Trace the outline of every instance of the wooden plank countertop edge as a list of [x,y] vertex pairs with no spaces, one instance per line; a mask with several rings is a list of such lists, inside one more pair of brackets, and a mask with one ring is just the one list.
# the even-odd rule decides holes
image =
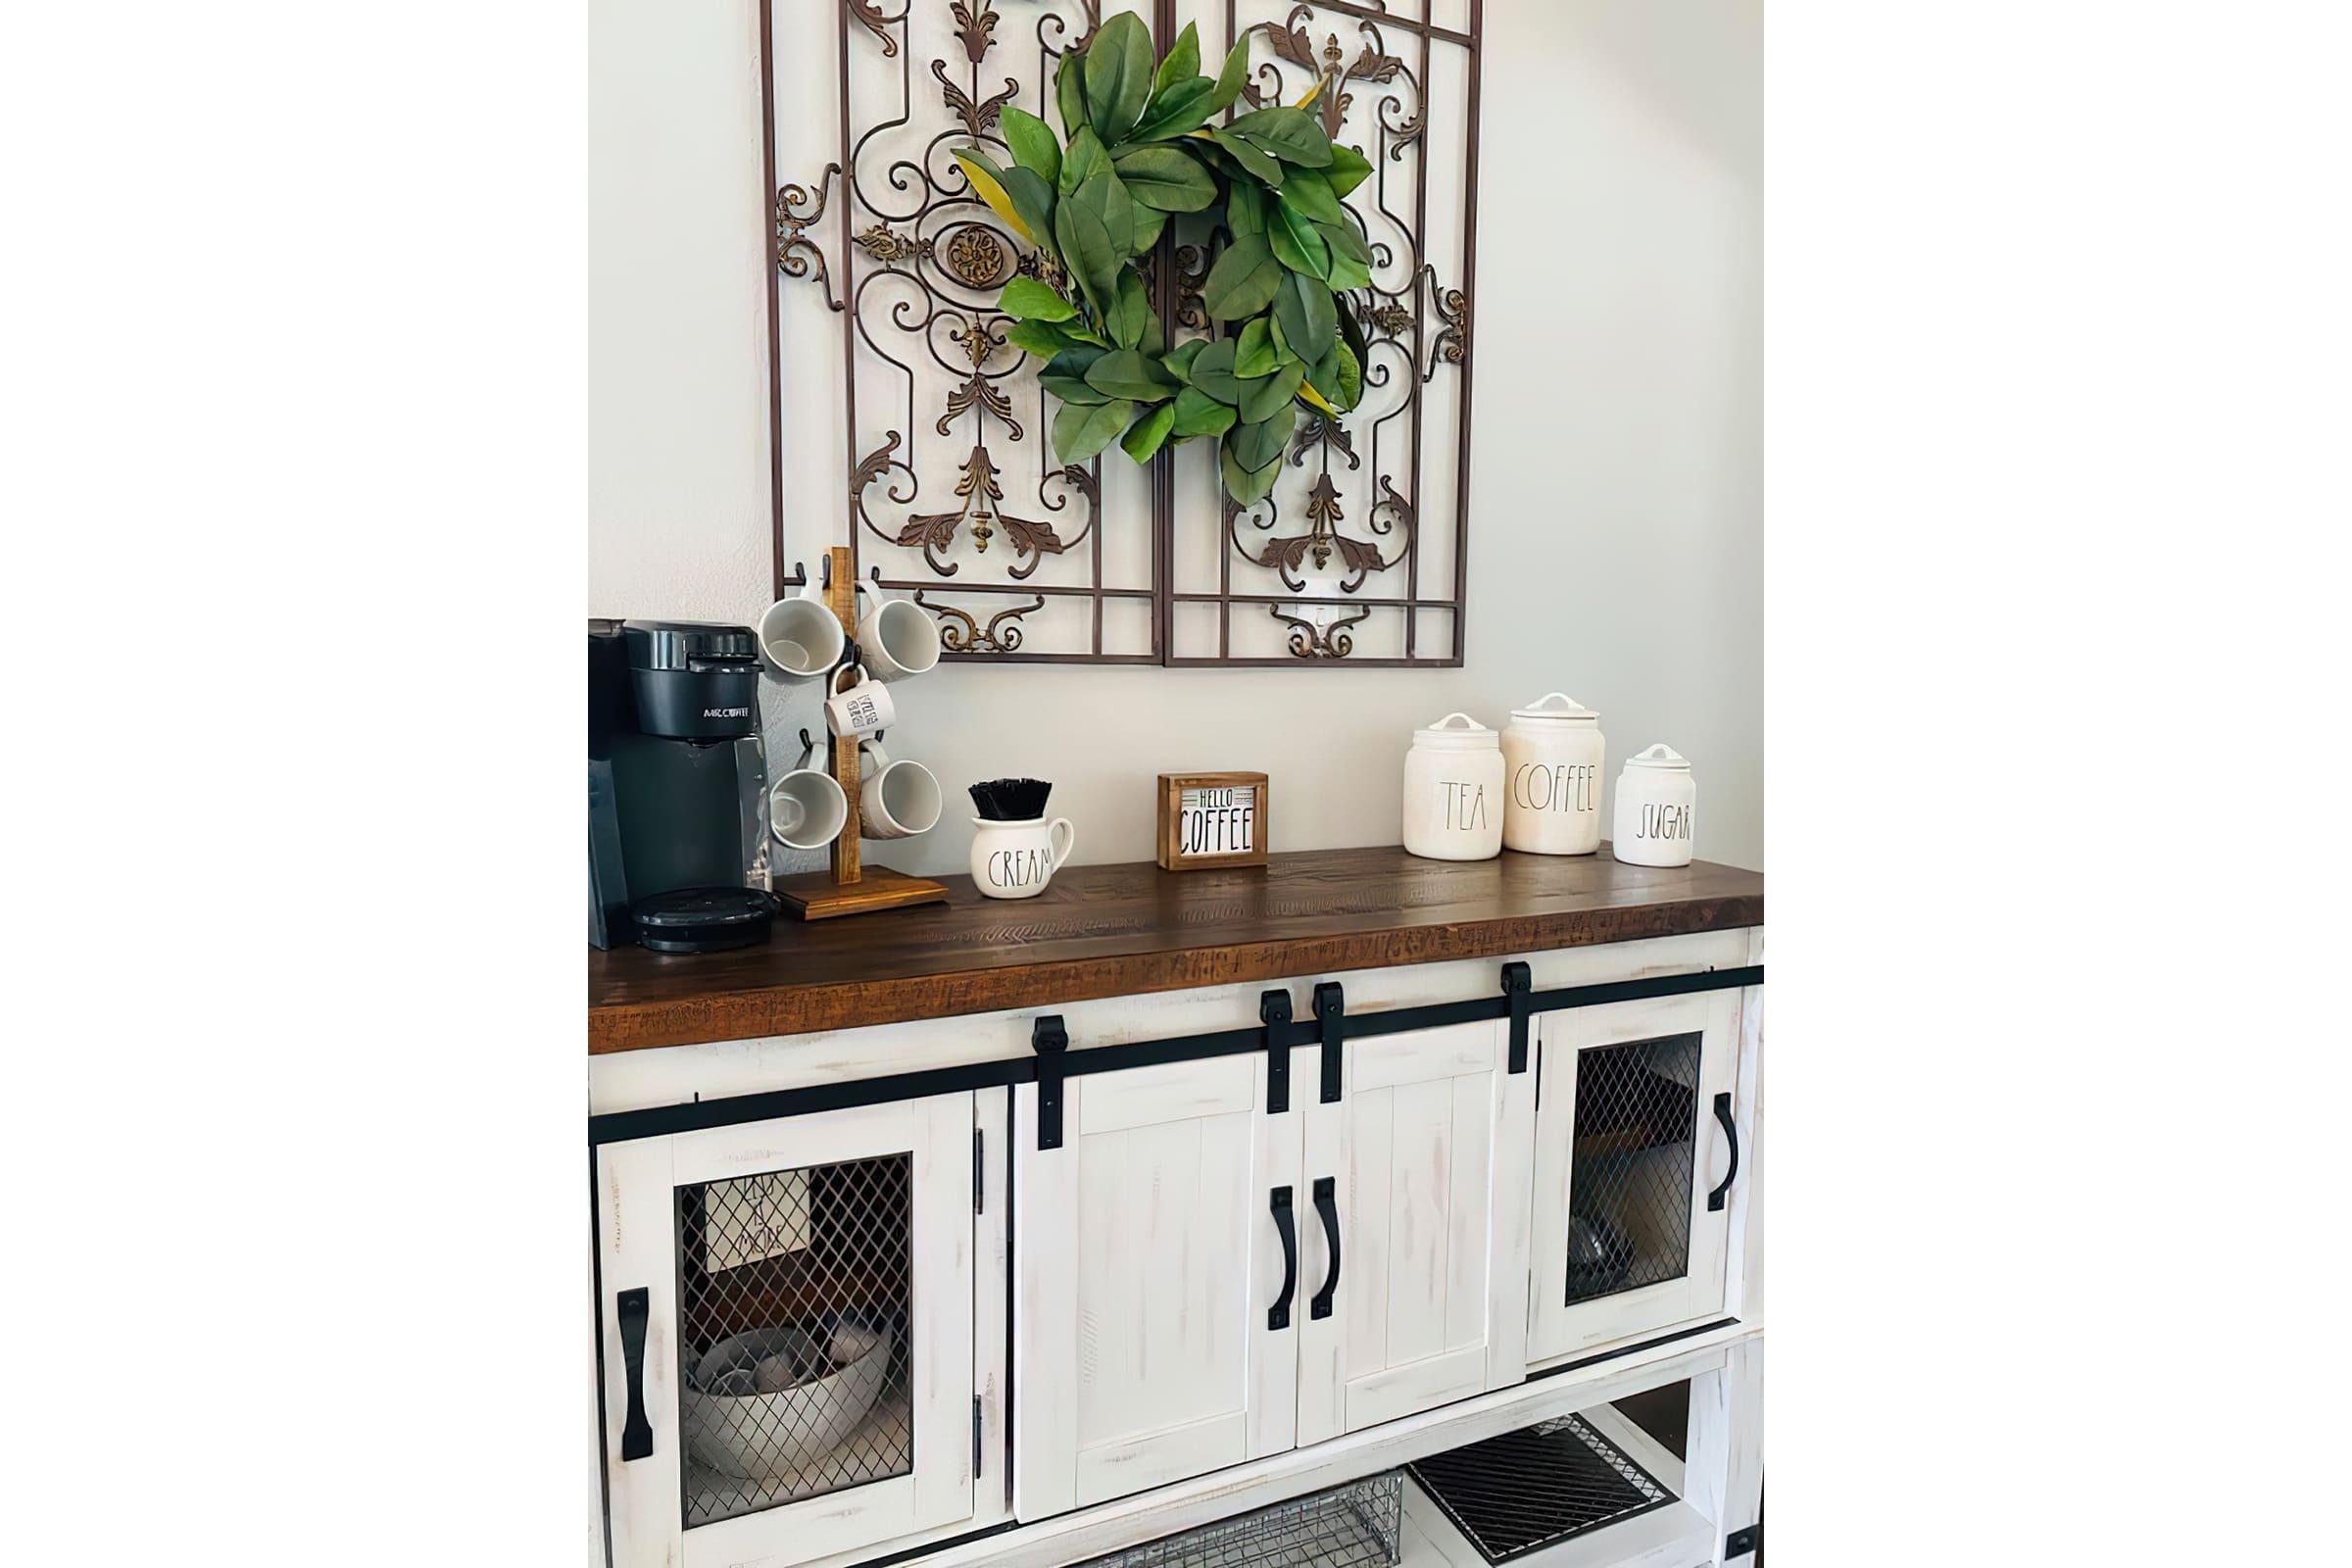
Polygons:
[[598,1004],[589,1009],[590,1054],[816,1032],[1028,1007],[1047,1009],[1069,1002],[1578,947],[1760,925],[1764,916],[1761,889],[1752,894],[1730,894],[1422,925],[1393,924],[1354,932],[1280,938],[895,977],[797,982],[692,998]]

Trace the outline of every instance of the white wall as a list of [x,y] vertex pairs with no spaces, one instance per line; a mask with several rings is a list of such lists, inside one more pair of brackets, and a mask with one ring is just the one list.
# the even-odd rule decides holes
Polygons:
[[[1691,759],[1700,793],[1699,855],[1762,866],[1761,333],[1761,28],[1759,0],[1488,0],[1479,270],[1472,295],[1475,398],[1467,665],[1458,671],[1192,670],[955,665],[902,687],[906,752],[933,766],[956,801],[968,781],[1009,773],[1054,779],[1054,810],[1076,821],[1080,861],[1150,859],[1153,774],[1166,769],[1258,769],[1273,776],[1276,849],[1395,843],[1407,732],[1458,707],[1498,727],[1512,707],[1562,687],[1602,713],[1613,774],[1624,756],[1662,738]],[[769,514],[760,97],[755,0],[592,0],[590,43],[590,613],[752,620],[767,601]],[[910,872],[962,869],[971,829],[953,809],[937,832],[880,857]],[[770,759],[819,724],[812,688],[770,695]],[[830,540],[788,526],[793,555],[811,558]]]

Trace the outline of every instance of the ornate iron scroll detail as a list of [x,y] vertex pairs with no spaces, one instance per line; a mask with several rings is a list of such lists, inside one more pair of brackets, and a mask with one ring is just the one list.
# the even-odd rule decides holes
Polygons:
[[1445,324],[1433,340],[1429,364],[1423,381],[1435,376],[1440,362],[1457,367],[1466,365],[1469,348],[1468,298],[1463,290],[1443,288],[1438,284],[1435,267],[1424,270],[1433,298],[1433,309]]
[[983,627],[969,612],[951,604],[930,602],[925,596],[927,590],[917,590],[913,597],[916,604],[941,615],[940,633],[944,651],[958,654],[1002,654],[1017,652],[1025,639],[1017,617],[1044,609],[1045,596],[1036,595],[1030,605],[1008,607],[992,614]]
[[842,172],[840,164],[828,164],[812,194],[799,183],[788,183],[777,189],[773,209],[773,240],[775,265],[783,274],[796,278],[813,278],[822,288],[829,307],[838,314],[847,308],[832,292],[823,249],[805,232],[823,219],[834,178]]
[[1354,644],[1348,629],[1360,623],[1371,615],[1370,607],[1362,608],[1326,625],[1321,625],[1310,619],[1284,613],[1279,606],[1270,606],[1271,618],[1294,627],[1286,642],[1290,653],[1299,659],[1343,660],[1352,653]]

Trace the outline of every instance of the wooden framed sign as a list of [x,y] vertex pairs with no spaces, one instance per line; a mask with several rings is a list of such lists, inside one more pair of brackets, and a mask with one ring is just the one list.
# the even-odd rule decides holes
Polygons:
[[1267,775],[1253,771],[1158,775],[1157,864],[1169,871],[1224,866],[1262,865],[1266,862],[1269,792]]

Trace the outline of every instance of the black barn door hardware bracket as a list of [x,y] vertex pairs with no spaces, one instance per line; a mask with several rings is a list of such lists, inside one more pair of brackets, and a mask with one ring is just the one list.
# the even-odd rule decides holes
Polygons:
[[1529,1022],[1532,999],[1532,979],[1530,967],[1525,961],[1511,961],[1501,966],[1501,987],[1508,1010],[1509,1030],[1508,1073],[1521,1074],[1527,1069],[1529,1051]]
[[1069,1044],[1061,1015],[1040,1015],[1033,1025],[1032,1047],[1037,1055],[1038,1108],[1038,1148],[1042,1151],[1062,1148],[1063,1130],[1064,1058]]
[[1724,1555],[1727,1560],[1755,1551],[1761,1546],[1761,1522],[1727,1536]]
[[1312,1004],[1318,1024],[1322,1049],[1320,1098],[1321,1102],[1337,1102],[1342,1097],[1342,1053],[1345,1029],[1345,1004],[1343,987],[1338,981],[1321,982],[1313,989]]
[[1730,1157],[1729,1166],[1721,1183],[1709,1194],[1707,1204],[1709,1211],[1719,1211],[1724,1207],[1728,1193],[1738,1175],[1740,1163],[1739,1139],[1733,1112],[1732,1094],[1720,1093],[1714,1097],[1713,1111],[1726,1136]]
[[625,1380],[625,1413],[618,1457],[624,1462],[649,1457],[653,1452],[653,1437],[644,1402],[644,1355],[650,1308],[649,1289],[639,1288],[620,1292],[616,1298],[616,1320],[621,1342]]
[[1267,1108],[1269,1114],[1283,1114],[1289,1109],[1289,1026],[1292,1021],[1292,999],[1287,989],[1270,989],[1261,994],[1260,1015],[1264,1030],[1267,1058]]

